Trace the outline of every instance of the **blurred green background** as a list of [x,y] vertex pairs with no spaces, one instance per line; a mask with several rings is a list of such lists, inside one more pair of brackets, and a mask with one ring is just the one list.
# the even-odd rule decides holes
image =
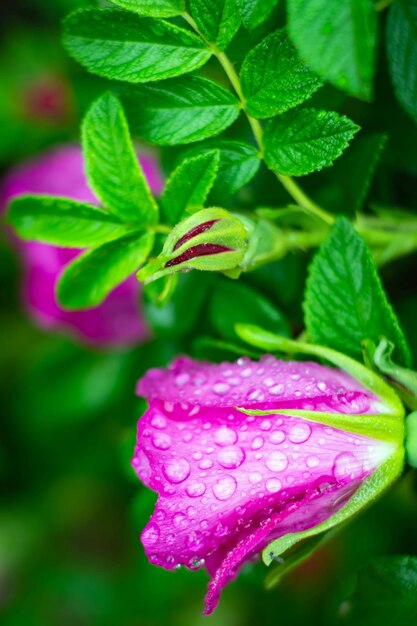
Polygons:
[[[417,552],[417,507],[415,474],[408,474],[388,495],[330,541],[272,592],[263,591],[264,567],[260,564],[247,566],[237,581],[226,590],[213,617],[201,617],[207,577],[204,572],[166,572],[147,563],[138,537],[153,509],[154,495],[142,488],[130,467],[137,419],[145,405],[134,394],[135,382],[150,365],[164,365],[176,353],[184,351],[211,356],[206,346],[193,340],[198,327],[199,334],[230,338],[230,320],[237,312],[225,304],[224,316],[211,317],[209,308],[189,310],[190,294],[201,293],[200,303],[214,287],[219,298],[224,287],[219,278],[184,276],[174,301],[163,311],[148,303],[147,316],[160,337],[144,346],[125,351],[93,351],[76,344],[64,334],[49,334],[36,328],[23,314],[19,301],[20,264],[3,228],[0,241],[0,421],[0,623],[4,626],[188,626],[202,624],[224,626],[337,624],[347,612],[358,569],[375,555]],[[88,3],[82,0],[10,0],[2,10],[0,61],[0,167],[2,175],[16,163],[50,145],[77,138],[79,121],[87,106],[104,87],[100,80],[87,74],[67,57],[60,44],[60,20],[69,9]],[[286,314],[295,330],[301,328],[301,299],[307,259],[296,255],[250,276],[246,282]],[[384,279],[399,312],[413,348],[417,352],[415,258],[386,269]],[[392,179],[401,184],[416,172],[415,156],[401,169],[401,158],[407,160],[394,141],[385,165],[400,164]],[[411,123],[406,119],[398,131],[407,137]],[[406,185],[405,200],[414,200],[416,192]],[[380,178],[380,190],[390,183]],[[395,278],[401,270],[402,282]]]

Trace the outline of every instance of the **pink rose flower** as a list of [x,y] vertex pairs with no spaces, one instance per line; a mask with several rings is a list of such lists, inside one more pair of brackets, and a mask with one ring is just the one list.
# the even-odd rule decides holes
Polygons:
[[[129,345],[145,339],[148,335],[148,329],[141,313],[139,301],[140,287],[135,277],[131,277],[113,290],[102,304],[92,309],[80,311],[66,311],[58,304],[55,293],[55,287],[59,276],[66,265],[79,254],[81,250],[62,248],[36,242],[26,242],[15,239],[21,253],[24,275],[22,290],[22,297],[25,307],[33,319],[41,326],[48,329],[65,329],[86,343],[101,345]],[[66,145],[57,148],[16,168],[7,175],[0,190],[0,206],[5,210],[7,204],[12,198],[26,194],[49,194],[97,204],[97,200],[88,187],[85,176],[81,148],[76,145]],[[155,159],[148,155],[140,155],[140,163],[152,191],[159,194],[162,189],[162,181],[159,169]]]
[[310,362],[288,362],[266,355],[257,363],[243,357],[235,363],[210,364],[180,357],[167,369],[152,369],[138,383],[138,393],[148,399],[149,408],[139,421],[137,444],[132,465],[142,481],[159,495],[156,508],[141,537],[146,554],[152,563],[171,570],[179,566],[198,568],[204,564],[212,578],[209,584],[205,612],[210,613],[215,608],[222,588],[232,580],[245,562],[258,556],[270,542],[289,533],[304,531],[323,522],[349,501],[361,485],[392,452],[393,447],[390,443],[351,433],[299,417],[276,414],[256,416],[246,414],[236,408],[263,410],[297,409],[330,413],[370,415],[383,412],[381,400],[352,377],[342,371]]

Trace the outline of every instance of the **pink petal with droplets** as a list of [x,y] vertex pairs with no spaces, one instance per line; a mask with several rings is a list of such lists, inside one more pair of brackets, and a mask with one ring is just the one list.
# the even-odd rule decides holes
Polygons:
[[[64,311],[57,302],[55,295],[55,286],[58,278],[64,267],[74,258],[80,254],[80,250],[66,249],[35,242],[27,242],[14,239],[22,255],[24,271],[24,279],[22,287],[22,297],[25,307],[38,324],[48,329],[66,329],[86,343],[101,345],[129,345],[147,338],[149,333],[139,307],[140,285],[133,276],[114,289],[100,306],[84,311]],[[4,209],[9,201],[14,197],[29,193],[54,195],[71,198],[75,200],[97,204],[97,200],[87,186],[81,149],[76,145],[65,145],[57,148],[16,168],[5,177],[0,192],[0,206]],[[152,190],[156,193],[161,193],[162,182],[156,160],[148,155],[141,155],[140,160],[142,168]]]
[[[212,577],[206,602],[206,612],[211,612],[217,604],[219,593],[247,560],[256,556],[274,539],[289,532],[304,530],[319,523],[335,512],[391,451],[387,444],[298,418],[279,415],[246,416],[233,406],[305,408],[306,403],[317,410],[340,410],[347,413],[370,412],[376,399],[356,381],[342,372],[313,363],[284,362],[267,355],[258,364],[247,359],[215,365],[180,358],[167,370],[150,370],[139,385],[139,391],[150,399],[150,407],[138,423],[138,438],[133,465],[140,479],[159,495],[155,511],[142,534],[143,545],[151,562],[169,569],[181,565],[194,569],[205,563]],[[280,384],[283,390],[278,399],[270,390]],[[249,397],[259,391],[257,402]],[[231,379],[240,380],[237,385],[230,384]],[[248,381],[242,373],[250,370]]]

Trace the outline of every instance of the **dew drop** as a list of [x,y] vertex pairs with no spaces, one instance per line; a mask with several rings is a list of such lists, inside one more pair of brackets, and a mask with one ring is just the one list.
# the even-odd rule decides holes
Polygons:
[[275,472],[279,472],[284,470],[288,465],[288,460],[285,454],[279,451],[274,451],[269,454],[265,462],[268,469]]
[[314,468],[319,466],[320,462],[319,458],[316,456],[309,456],[306,461],[306,465],[310,468]]
[[155,544],[158,540],[160,536],[160,530],[158,525],[154,523],[150,523],[143,531],[141,537],[142,543],[147,546]]
[[242,377],[246,378],[250,377],[252,373],[252,369],[250,368],[244,368],[246,369],[242,370],[241,375]]
[[232,429],[226,426],[222,426],[215,432],[214,439],[215,443],[220,446],[229,446],[235,444],[238,438],[237,433]]
[[240,466],[243,462],[245,458],[245,454],[242,448],[235,446],[227,446],[220,449],[217,455],[217,458],[221,466],[227,469],[235,469]]
[[284,385],[282,384],[279,384],[275,385],[269,389],[269,393],[273,395],[280,395],[283,393],[284,389]]
[[209,469],[213,466],[213,462],[209,459],[202,459],[198,466],[199,468],[205,470],[205,469]]
[[283,442],[285,439],[285,433],[282,431],[278,430],[274,430],[271,434],[269,438],[272,444],[279,444]]
[[354,478],[357,472],[358,468],[358,462],[355,456],[351,453],[341,453],[336,457],[333,470],[335,478],[339,481],[343,481],[349,478]]
[[292,443],[302,443],[306,441],[310,438],[311,434],[311,428],[309,424],[303,423],[295,425],[290,429],[289,434],[289,438]]
[[185,373],[181,373],[183,374],[178,374],[175,378],[175,382],[176,386],[181,387],[182,387],[188,383],[190,379],[190,378],[189,374]]
[[213,486],[213,492],[216,498],[221,501],[229,499],[233,495],[235,491],[237,486],[237,482],[232,476],[226,475],[219,479]]
[[228,393],[230,389],[230,385],[226,383],[215,383],[212,388],[213,392],[218,395],[222,396]]
[[172,459],[166,462],[163,467],[163,472],[168,481],[175,484],[178,484],[184,481],[189,476],[190,472],[190,466],[187,460],[183,458],[179,459]]
[[265,486],[268,492],[273,493],[275,493],[279,491],[282,487],[281,481],[275,478],[270,478],[266,481]]
[[152,437],[152,442],[155,448],[156,448],[160,450],[167,450],[171,445],[171,439],[169,435],[165,433],[155,433]]
[[264,441],[263,437],[259,436],[258,436],[254,438],[252,442],[251,447],[252,450],[256,450],[260,449],[264,445]]
[[160,415],[156,415],[152,418],[151,423],[151,425],[155,428],[162,430],[166,427],[167,423],[166,419],[162,416]]
[[192,454],[192,458],[197,461],[201,460],[202,456],[203,455],[199,452],[195,452]]
[[[188,536],[186,542],[189,549],[193,550],[197,550],[201,548],[203,544],[203,536],[201,532],[199,531],[193,530]],[[194,567],[198,566],[194,563],[193,564],[193,568]]]
[[260,429],[264,431],[266,431],[270,430],[272,426],[272,422],[270,420],[266,419],[260,423]]
[[187,484],[186,490],[185,490],[188,496],[193,498],[198,497],[204,494],[206,490],[206,485],[202,482],[193,482],[188,485]]
[[252,484],[256,484],[262,481],[262,474],[259,472],[253,472],[249,474],[249,480]]
[[179,528],[183,528],[188,525],[187,524],[187,519],[185,514],[181,512],[179,512],[174,515],[173,522],[174,520],[174,525],[178,527]]

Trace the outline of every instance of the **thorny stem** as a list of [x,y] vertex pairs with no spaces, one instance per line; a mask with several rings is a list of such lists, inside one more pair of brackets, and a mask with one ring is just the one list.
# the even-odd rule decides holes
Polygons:
[[[191,16],[186,12],[181,15],[204,41],[219,62],[226,74],[240,101],[242,109],[247,117],[260,152],[260,156],[264,155],[263,136],[263,130],[259,120],[251,116],[246,108],[246,102],[241,87],[240,81],[235,69],[230,60],[224,52],[219,51],[217,47],[206,39],[199,30],[197,25]],[[299,206],[303,207],[329,225],[334,222],[334,217],[313,202],[292,178],[274,171],[274,173],[283,186]]]

